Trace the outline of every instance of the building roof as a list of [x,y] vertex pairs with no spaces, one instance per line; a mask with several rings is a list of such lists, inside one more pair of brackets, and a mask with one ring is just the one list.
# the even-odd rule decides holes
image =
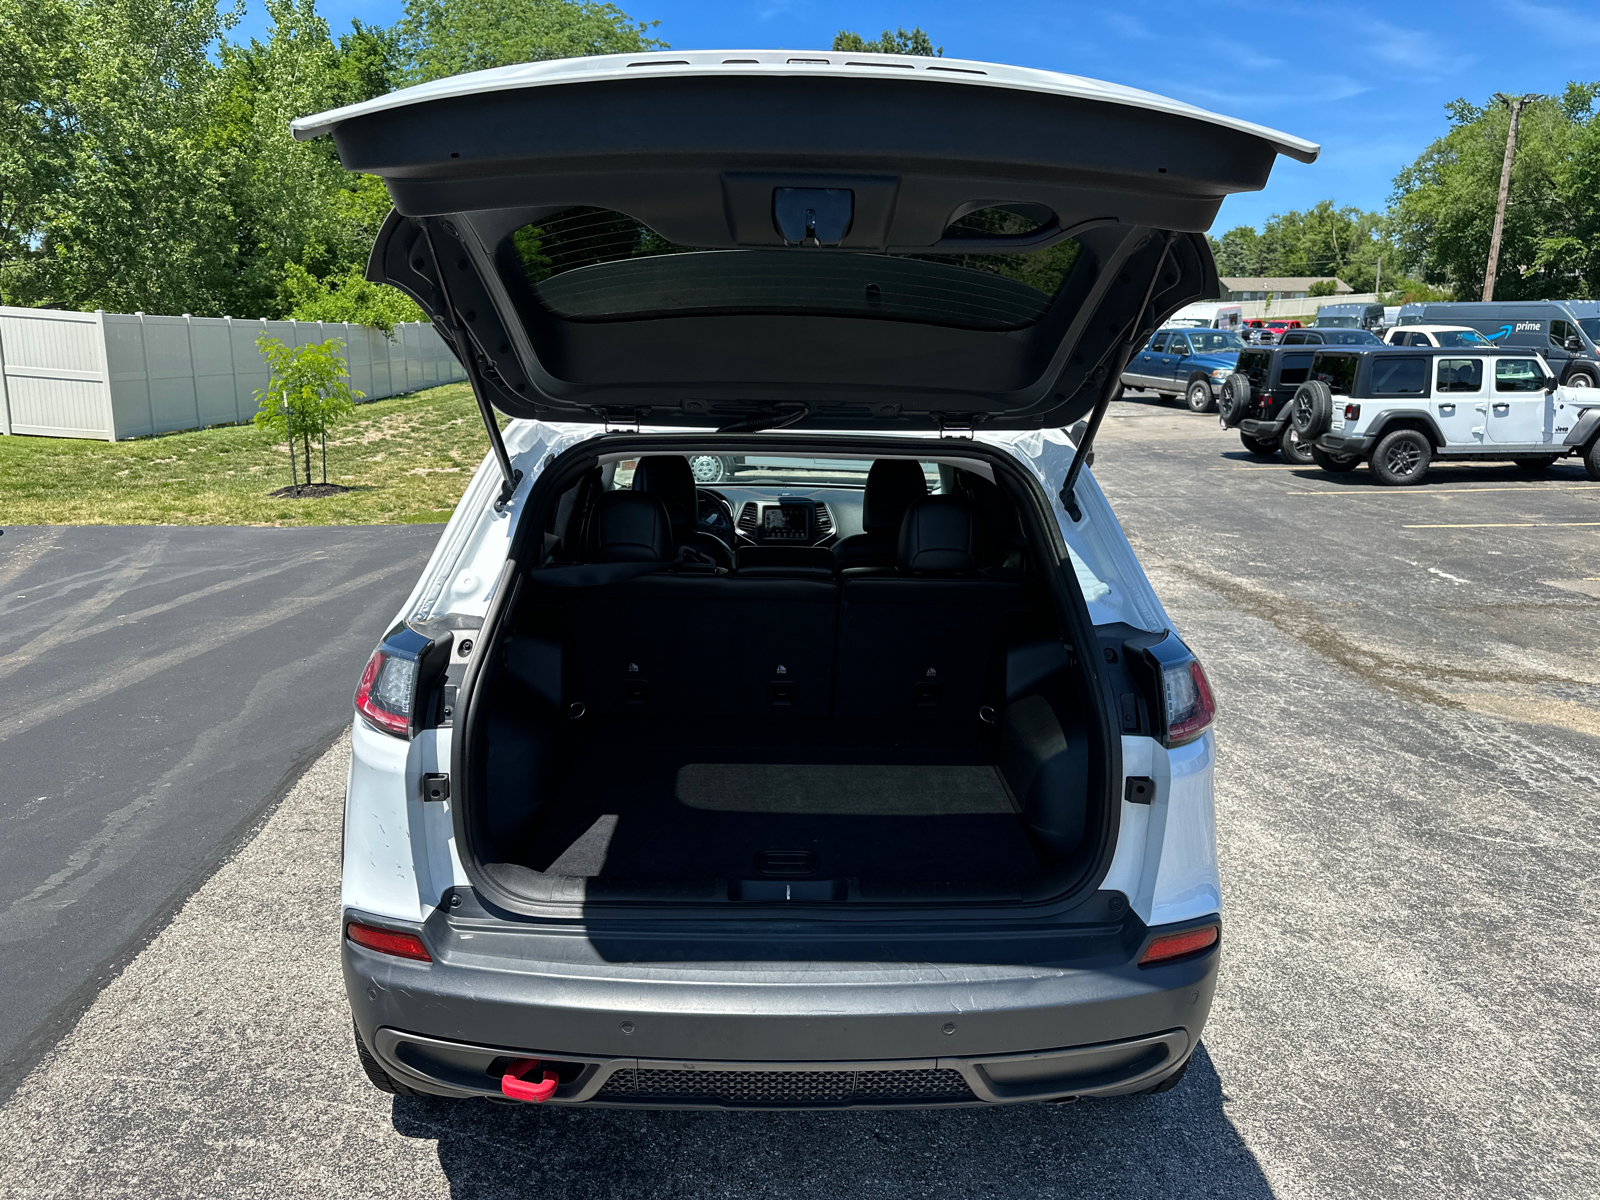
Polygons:
[[[1312,284],[1327,281],[1332,276],[1314,277],[1221,277],[1221,283],[1231,291],[1269,291],[1274,292],[1307,291]],[[1335,294],[1353,293],[1354,288],[1334,277]]]

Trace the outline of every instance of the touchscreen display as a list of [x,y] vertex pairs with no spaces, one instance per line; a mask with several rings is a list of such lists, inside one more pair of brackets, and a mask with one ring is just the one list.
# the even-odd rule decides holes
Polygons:
[[809,511],[805,505],[772,505],[764,509],[762,518],[764,535],[778,538],[803,539],[809,535]]

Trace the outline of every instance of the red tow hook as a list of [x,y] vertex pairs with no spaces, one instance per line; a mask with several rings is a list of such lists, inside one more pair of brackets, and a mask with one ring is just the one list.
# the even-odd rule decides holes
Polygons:
[[505,1096],[517,1100],[541,1103],[549,1099],[559,1086],[559,1077],[553,1067],[545,1067],[542,1080],[535,1082],[528,1082],[525,1077],[539,1068],[542,1064],[536,1059],[515,1060],[506,1070],[501,1079],[501,1090]]

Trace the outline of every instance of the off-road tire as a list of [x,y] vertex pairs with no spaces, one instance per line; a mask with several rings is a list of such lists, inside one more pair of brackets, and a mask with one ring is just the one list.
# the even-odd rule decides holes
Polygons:
[[1303,441],[1311,442],[1328,431],[1331,425],[1333,407],[1332,394],[1327,384],[1320,380],[1309,380],[1299,386],[1290,402],[1289,423]]
[[1538,455],[1534,456],[1524,456],[1513,458],[1513,463],[1520,469],[1528,471],[1542,471],[1554,465],[1559,456],[1555,455]]
[[1369,466],[1380,483],[1391,486],[1408,486],[1420,483],[1427,473],[1433,454],[1432,444],[1426,435],[1414,429],[1400,429],[1383,436],[1378,442],[1372,453]]
[[1202,414],[1212,410],[1214,404],[1209,383],[1204,378],[1195,378],[1190,381],[1185,393],[1185,401],[1190,411]]
[[731,465],[726,457],[715,455],[695,455],[688,458],[692,474],[697,486],[712,486],[726,481],[732,473]]
[[1238,425],[1250,405],[1252,389],[1248,378],[1242,374],[1234,373],[1225,378],[1220,389],[1217,405],[1220,418],[1227,427],[1234,427]]
[[374,1087],[387,1094],[405,1096],[415,1096],[424,1094],[389,1075],[366,1046],[353,1022],[353,1032],[361,1067]]
[[1589,479],[1595,481],[1600,481],[1600,439],[1596,439],[1588,448],[1583,455],[1584,466]]
[[1243,447],[1252,455],[1264,458],[1274,457],[1279,451],[1279,443],[1277,438],[1261,439],[1255,438],[1241,431],[1240,437]]
[[1161,1094],[1172,1090],[1178,1086],[1185,1076],[1193,1059],[1192,1054],[1177,1070],[1156,1084],[1136,1094],[1142,1096]]
[[1337,455],[1312,445],[1310,453],[1313,462],[1323,470],[1336,473],[1348,472],[1359,466],[1361,459],[1355,455]]
[[1299,435],[1292,424],[1285,427],[1279,441],[1278,447],[1283,457],[1287,462],[1300,466],[1313,466],[1312,447],[1310,442]]

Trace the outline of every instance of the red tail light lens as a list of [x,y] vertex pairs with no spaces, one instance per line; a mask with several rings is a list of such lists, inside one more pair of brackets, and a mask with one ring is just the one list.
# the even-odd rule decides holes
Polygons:
[[1346,404],[1344,411],[1344,416],[1346,420],[1359,420],[1361,413],[1361,406],[1356,404]]
[[1215,703],[1208,680],[1198,660],[1191,657],[1187,662],[1164,668],[1162,673],[1167,722],[1167,746],[1175,746],[1197,739],[1214,721]]
[[347,925],[347,936],[357,944],[378,952],[398,957],[425,962],[432,962],[431,956],[418,935],[383,929],[350,921]]
[[416,678],[416,663],[410,660],[388,655],[381,648],[374,652],[365,669],[355,696],[355,708],[375,728],[395,736],[409,737]]
[[1141,967],[1169,961],[1208,949],[1217,943],[1219,936],[1218,926],[1212,925],[1157,938],[1149,944],[1139,961]]

